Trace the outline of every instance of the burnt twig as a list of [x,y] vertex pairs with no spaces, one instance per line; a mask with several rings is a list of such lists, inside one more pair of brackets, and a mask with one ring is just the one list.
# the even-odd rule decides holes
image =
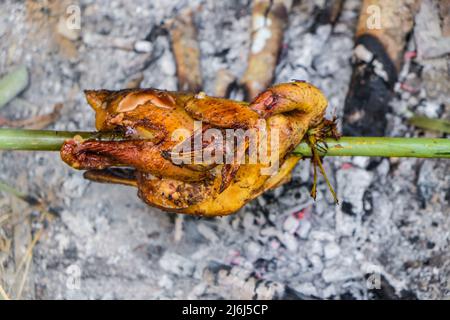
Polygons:
[[387,121],[385,116],[388,110],[388,104],[392,96],[394,86],[403,62],[403,56],[408,36],[413,26],[413,20],[419,4],[419,0],[412,1],[406,0],[397,1],[383,0],[364,0],[356,32],[356,43],[354,51],[354,67],[349,91],[345,102],[344,115],[343,133],[349,135],[378,136],[384,135]]

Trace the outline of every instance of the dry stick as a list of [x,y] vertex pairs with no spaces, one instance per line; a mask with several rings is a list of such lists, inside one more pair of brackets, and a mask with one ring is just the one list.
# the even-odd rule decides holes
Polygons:
[[[327,151],[325,152],[319,151],[321,156],[358,156],[381,157],[404,157],[427,158],[450,158],[450,139],[420,138],[369,137],[342,137],[337,141],[333,139],[326,139]],[[96,139],[107,140],[122,139],[114,134],[100,134],[97,132],[81,132],[38,130],[8,129],[0,129],[0,150],[20,150],[43,151],[58,151],[66,140],[74,137],[79,136],[85,139]],[[306,157],[311,157],[311,150],[307,143],[304,142],[295,148],[294,153]]]
[[237,82],[236,81],[236,76],[233,74],[227,69],[224,68],[217,71],[215,78],[217,80],[215,81],[214,94],[217,97],[225,98],[229,97],[230,92],[232,88],[233,83]]
[[271,84],[273,79],[275,70],[283,39],[284,30],[288,20],[288,12],[290,8],[290,1],[286,0],[255,0],[253,4],[252,13],[252,22],[250,51],[248,59],[248,65],[241,82],[246,91],[247,100],[253,100],[257,95]]
[[0,284],[0,297],[4,300],[10,300],[10,298],[6,292]]
[[197,92],[202,89],[202,79],[200,65],[200,51],[197,36],[197,31],[194,20],[194,14],[190,9],[186,9],[169,24],[172,49],[176,63],[178,83],[178,87],[179,91]]
[[[33,254],[33,249],[43,234],[44,230],[44,227],[41,227],[37,233],[35,234],[27,248],[26,252],[17,266],[14,278],[13,284],[16,284],[19,280],[19,275],[22,269],[24,268],[20,281],[18,284],[18,289],[16,299],[20,299],[23,291],[31,263]],[[31,195],[29,195],[18,190],[1,181],[0,182],[0,191],[8,193],[27,203],[31,206],[41,211],[41,215],[38,221],[41,223],[46,219],[52,215],[49,213],[38,199]],[[0,285],[0,295],[3,295],[2,291],[3,289]],[[10,287],[9,290],[10,292],[12,287]]]
[[2,214],[4,215],[0,216],[0,227],[2,227],[2,225],[12,216],[9,214]]
[[[33,252],[33,249],[39,240],[41,238],[44,231],[44,227],[41,227],[37,233],[33,237],[31,242],[28,246],[26,250],[25,254],[19,263],[15,274],[15,278],[14,282],[16,282],[18,278],[18,274],[25,264],[26,263],[27,257],[31,256]],[[40,217],[39,222],[43,222],[47,216],[50,214],[47,212],[43,212],[43,213]]]
[[29,118],[16,120],[0,119],[0,125],[15,128],[19,128],[36,129],[34,130],[42,129],[48,126],[56,121],[60,117],[63,106],[61,103],[57,103],[54,107],[52,112],[45,114],[36,116]]
[[26,261],[23,273],[21,280],[19,284],[19,288],[16,295],[16,299],[19,300],[20,300],[22,296],[23,290],[25,286],[26,281],[28,278],[29,271],[31,264],[33,256],[33,252],[32,252],[26,257]]
[[[45,231],[44,227],[41,227],[37,233],[35,234],[27,248],[25,253],[18,265],[15,273],[14,278],[13,284],[16,284],[19,280],[19,275],[22,269],[24,269],[19,284],[18,282],[19,287],[16,299],[20,299],[22,294],[25,283],[26,282],[33,255],[33,250],[37,243],[40,239]],[[44,211],[40,218],[40,223],[50,214]]]

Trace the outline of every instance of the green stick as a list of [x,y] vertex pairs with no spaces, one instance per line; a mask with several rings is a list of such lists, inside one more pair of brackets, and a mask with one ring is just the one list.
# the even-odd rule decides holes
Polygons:
[[[450,158],[450,139],[416,138],[367,137],[343,137],[337,141],[332,139],[326,139],[328,148],[326,154],[321,152],[321,155],[332,156],[358,156],[381,157],[404,157],[427,158]],[[110,134],[103,134],[100,136],[95,132],[81,132],[38,130],[6,129],[0,129],[0,150],[56,151],[60,149],[64,141],[78,135],[86,139],[90,138],[110,140],[113,136]],[[307,157],[311,156],[311,151],[309,147],[306,143],[301,143],[294,151],[295,154],[301,155]]]
[[25,66],[20,66],[7,75],[0,79],[0,109],[15,97],[27,87],[29,80],[29,76],[27,70]]
[[[343,137],[337,141],[330,139],[326,140],[328,147],[326,154],[322,153],[321,155],[332,156],[358,156],[381,157],[403,157],[426,158],[450,158],[450,139],[418,138],[403,138],[381,137]],[[309,146],[302,142],[293,152],[297,154],[307,156],[311,154]]]
[[60,149],[64,141],[80,134],[83,138],[88,138],[94,133],[82,132],[76,132],[41,130],[32,130],[10,129],[0,129],[0,149],[9,150],[18,150],[41,151],[55,151]]
[[65,140],[70,139],[78,135],[85,139],[91,138],[108,140],[112,139],[112,134],[100,134],[97,132],[79,132],[63,131],[41,130],[11,129],[0,129],[0,150],[16,150],[39,151],[59,151]]
[[427,117],[421,116],[413,116],[413,117],[409,119],[409,123],[417,127],[430,130],[447,133],[450,133],[450,121],[443,119],[432,119]]

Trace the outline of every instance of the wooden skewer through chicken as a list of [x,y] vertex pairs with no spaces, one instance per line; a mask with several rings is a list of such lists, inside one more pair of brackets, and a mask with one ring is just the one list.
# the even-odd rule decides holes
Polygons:
[[[250,103],[206,96],[203,92],[198,94],[163,91],[154,89],[134,89],[115,91],[102,90],[85,92],[88,102],[96,111],[96,126],[99,132],[119,132],[126,138],[118,141],[85,140],[77,138],[66,141],[61,150],[61,158],[73,168],[87,170],[84,177],[97,182],[118,183],[137,187],[140,198],[150,205],[167,211],[205,216],[219,216],[234,213],[248,202],[267,190],[277,187],[290,179],[290,173],[300,158],[290,152],[303,140],[309,129],[321,127],[327,102],[320,90],[305,81],[276,84],[260,94]],[[246,151],[250,150],[248,138],[231,145],[208,134],[208,130],[226,135],[231,129],[240,131],[254,130],[258,144],[265,144],[271,159],[279,159],[277,172],[270,174],[261,174],[274,164],[260,161],[251,164],[249,152],[239,153],[238,149]],[[192,159],[218,144],[225,158],[231,150],[232,161],[178,163],[180,159]],[[191,152],[182,152],[175,156],[174,150],[182,144],[190,146],[196,138],[200,138],[200,147],[194,146]],[[279,134],[276,149],[269,140],[262,140],[263,132],[268,137],[275,131]],[[214,159],[220,158],[216,148],[212,153]],[[201,121],[202,129],[196,128],[195,121]]]

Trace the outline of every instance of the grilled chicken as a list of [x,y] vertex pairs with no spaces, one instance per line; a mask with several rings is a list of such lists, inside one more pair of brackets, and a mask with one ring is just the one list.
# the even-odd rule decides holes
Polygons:
[[73,168],[87,170],[84,177],[97,182],[119,183],[137,187],[139,197],[148,204],[167,211],[206,216],[219,216],[234,213],[248,202],[267,190],[278,186],[289,180],[291,171],[301,158],[290,153],[300,143],[309,129],[317,127],[322,121],[327,101],[319,89],[305,82],[295,81],[272,86],[258,96],[250,103],[210,97],[202,93],[195,94],[165,91],[153,89],[135,89],[115,91],[102,90],[86,92],[87,101],[96,112],[96,127],[99,132],[117,132],[122,138],[116,141],[85,140],[74,138],[65,142],[61,150],[61,158]]

